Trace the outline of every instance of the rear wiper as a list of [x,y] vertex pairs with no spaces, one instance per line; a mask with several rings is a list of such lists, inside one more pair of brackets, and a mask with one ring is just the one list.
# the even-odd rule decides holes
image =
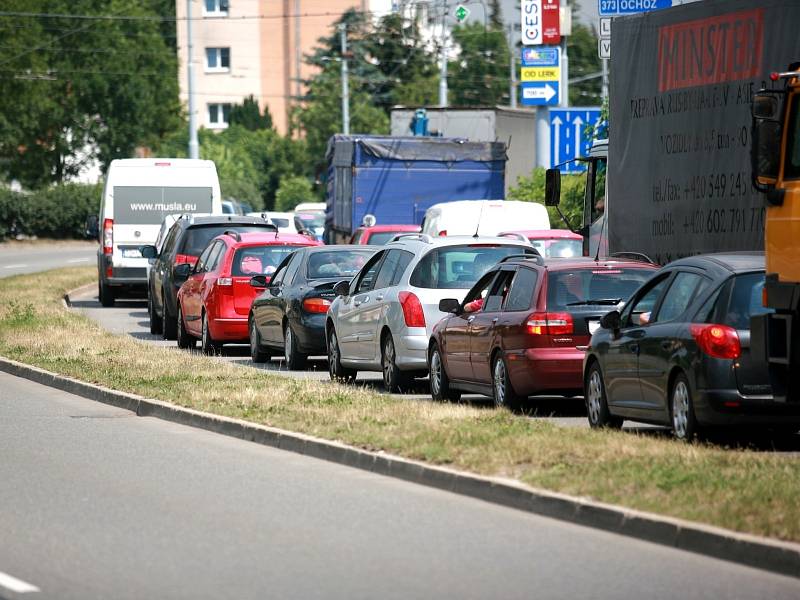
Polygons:
[[605,299],[591,299],[582,301],[572,302],[565,305],[567,306],[590,305],[615,305],[621,302],[621,298],[612,299],[614,298],[607,298]]

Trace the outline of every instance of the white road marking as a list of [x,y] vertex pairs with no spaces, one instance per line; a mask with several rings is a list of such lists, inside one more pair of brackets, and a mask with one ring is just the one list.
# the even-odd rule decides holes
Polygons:
[[86,262],[90,260],[90,258],[80,258],[76,259],[73,259],[67,260],[67,263],[73,263]]
[[33,592],[40,592],[39,588],[26,582],[13,577],[0,571],[0,586],[18,594]]
[[7,265],[2,268],[6,269],[11,269],[27,267],[29,265],[25,264],[14,264],[10,265]]

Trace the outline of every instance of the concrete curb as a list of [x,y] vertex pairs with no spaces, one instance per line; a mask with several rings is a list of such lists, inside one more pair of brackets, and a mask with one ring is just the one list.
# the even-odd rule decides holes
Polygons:
[[374,453],[336,442],[185,408],[168,403],[94,385],[0,357],[0,371],[86,398],[131,411],[138,415],[158,418],[348,466],[540,515],[608,531],[785,575],[800,577],[800,544],[777,541],[606,504],[529,487],[516,481],[481,476],[426,464],[383,453]]

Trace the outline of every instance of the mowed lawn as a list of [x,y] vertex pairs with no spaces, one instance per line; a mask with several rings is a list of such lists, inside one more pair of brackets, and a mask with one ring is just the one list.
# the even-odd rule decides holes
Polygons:
[[263,371],[235,366],[196,353],[155,347],[126,336],[114,336],[61,304],[64,292],[96,280],[96,270],[86,267],[0,279],[0,355],[86,381],[188,407],[335,440],[371,450],[377,450],[486,475],[508,477],[538,487],[780,539],[800,542],[800,458],[796,455],[728,448],[707,444],[686,445],[664,437],[627,432],[566,428],[496,409],[395,398],[354,387],[291,379]]

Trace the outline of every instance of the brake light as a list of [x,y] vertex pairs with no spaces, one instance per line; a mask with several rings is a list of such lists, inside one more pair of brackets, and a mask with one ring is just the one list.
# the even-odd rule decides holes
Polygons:
[[738,359],[741,355],[741,347],[739,337],[737,331],[733,328],[725,325],[713,324],[690,324],[690,332],[701,350],[706,354],[714,358],[729,359]]
[[768,304],[768,295],[766,286],[765,285],[762,289],[762,306],[766,307],[770,306]]
[[112,254],[113,250],[113,219],[104,219],[103,226],[103,253],[108,255]]
[[447,235],[447,230],[443,230],[439,232],[439,236],[442,237],[448,236]]
[[328,309],[331,305],[331,301],[323,298],[307,298],[302,302],[303,309],[307,312],[317,314],[323,314],[327,313]]
[[406,326],[411,327],[424,327],[426,326],[423,308],[419,299],[413,292],[399,292],[398,296],[403,312]]
[[527,333],[534,335],[569,335],[573,334],[574,326],[572,315],[567,313],[546,312],[548,313],[535,313],[530,316],[526,324]]
[[175,265],[183,264],[187,264],[194,265],[197,261],[197,257],[191,255],[181,254],[177,254],[175,258]]

